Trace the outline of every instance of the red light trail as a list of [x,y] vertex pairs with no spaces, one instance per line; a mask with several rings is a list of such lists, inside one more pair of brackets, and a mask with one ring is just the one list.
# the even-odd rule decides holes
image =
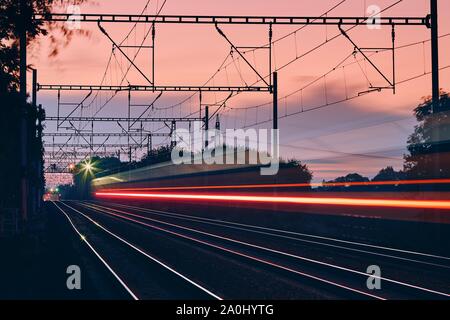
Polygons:
[[284,188],[307,187],[340,187],[363,186],[381,186],[394,185],[392,186],[401,185],[416,185],[439,184],[450,184],[450,179],[424,179],[420,180],[402,180],[380,181],[354,182],[335,182],[313,183],[301,183],[279,184],[256,184],[234,185],[223,185],[201,186],[178,186],[166,187],[144,188],[110,189],[106,189],[103,191],[153,191],[176,190],[195,190],[218,189],[236,189],[271,188]]
[[135,198],[148,199],[176,199],[180,200],[219,201],[246,202],[267,203],[298,204],[336,205],[341,206],[376,207],[414,208],[419,209],[435,209],[450,210],[450,200],[412,200],[380,199],[351,198],[305,197],[281,196],[260,196],[238,195],[201,194],[172,194],[150,193],[122,192],[95,192],[96,197],[103,197],[131,199]]

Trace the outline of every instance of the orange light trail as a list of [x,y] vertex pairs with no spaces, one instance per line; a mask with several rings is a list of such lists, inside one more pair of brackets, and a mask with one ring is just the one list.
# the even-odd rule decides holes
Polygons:
[[386,207],[405,208],[428,209],[437,209],[450,210],[450,200],[406,200],[384,199],[343,198],[314,197],[270,196],[229,195],[207,194],[171,194],[149,193],[117,192],[98,192],[94,194],[98,197],[126,198],[130,199],[134,198],[153,199],[165,199],[194,200],[207,201],[209,200],[216,201],[250,202],[261,203],[303,204],[331,205],[367,207]]
[[242,189],[265,188],[283,188],[306,187],[339,187],[362,186],[375,186],[398,185],[416,185],[439,184],[450,184],[450,179],[426,179],[422,180],[403,180],[381,181],[357,182],[341,182],[319,183],[301,183],[279,184],[257,184],[235,185],[223,185],[201,186],[180,186],[166,187],[144,188],[110,189],[104,189],[104,191],[157,191],[180,190],[195,190],[218,189]]

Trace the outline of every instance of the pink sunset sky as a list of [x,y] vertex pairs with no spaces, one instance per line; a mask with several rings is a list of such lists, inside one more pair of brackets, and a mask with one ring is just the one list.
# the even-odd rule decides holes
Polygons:
[[[382,168],[391,165],[398,169],[402,168],[402,156],[406,151],[406,141],[415,124],[412,112],[423,96],[431,95],[431,76],[423,74],[430,72],[430,30],[421,26],[397,26],[396,31],[396,47],[419,43],[396,51],[396,79],[400,81],[422,75],[418,79],[399,84],[395,95],[389,90],[370,94],[315,110],[305,111],[314,107],[340,100],[366,90],[369,82],[375,85],[385,84],[360,54],[352,57],[353,45],[341,36],[279,71],[279,116],[281,152],[284,158],[297,158],[307,163],[314,173],[314,180],[331,179],[354,171],[372,177]],[[241,60],[234,60],[229,56],[230,46],[217,32],[213,25],[160,25],[156,29],[156,64],[155,77],[157,85],[203,85],[227,57],[226,65],[208,85],[241,85],[254,83],[258,78]],[[34,47],[30,61],[38,70],[39,84],[100,84],[105,73],[104,85],[117,85],[127,62],[117,50],[108,71],[104,72],[111,53],[111,43],[99,30],[95,23],[81,23],[82,29],[90,31],[90,36],[76,36],[55,58],[49,58],[48,39],[40,39],[40,45]],[[307,1],[303,0],[244,0],[168,0],[161,14],[212,15],[319,16],[342,1],[338,0]],[[273,66],[278,68],[339,33],[337,26],[308,26],[293,34],[300,26],[278,26],[274,27],[274,41],[291,33],[274,45]],[[239,109],[272,102],[269,93],[244,93],[230,99],[221,114],[222,128],[252,127],[254,123],[270,119],[271,104],[260,108]],[[198,110],[199,100],[198,94],[173,108],[168,108],[189,97],[190,93],[163,93],[150,116],[185,116]],[[241,25],[237,26],[224,25],[220,27],[237,46],[259,46],[268,43],[268,26]],[[108,13],[139,14],[148,0],[119,1],[110,0],[81,5],[81,13]],[[103,92],[82,113],[86,116],[127,116],[127,93],[120,93],[99,112],[100,107],[111,94]],[[361,47],[387,47],[391,45],[391,27],[374,30],[361,26],[349,31],[350,37]],[[450,65],[450,12],[450,1],[439,0],[440,68]],[[398,1],[395,0],[347,0],[331,12],[328,16],[366,16],[369,5],[376,5],[383,9]],[[407,16],[424,17],[429,11],[429,0],[404,0],[382,14],[384,16]],[[268,75],[268,61],[267,50],[258,50],[246,56],[261,74]],[[104,27],[116,42],[122,41],[134,24],[103,23]],[[56,92],[41,91],[38,100],[46,109],[48,117],[56,115]],[[373,54],[373,60],[388,77],[392,77],[390,52]],[[139,24],[124,44],[131,45],[140,44],[150,25]],[[136,63],[147,75],[151,75],[150,51],[144,48],[137,57]],[[157,93],[133,94],[133,101],[138,104],[152,102]],[[66,102],[81,101],[86,92],[63,92],[62,99]],[[445,69],[440,72],[440,87],[450,91],[450,70]],[[213,104],[224,99],[228,94],[210,94],[203,95],[203,103]],[[126,79],[132,84],[147,84],[142,76],[132,69]],[[98,132],[119,132],[118,125],[98,125]],[[154,14],[164,1],[151,1],[146,13]],[[316,78],[321,79],[306,89],[290,95]],[[320,77],[331,70],[345,58],[345,62],[325,77]],[[255,127],[270,128],[271,122],[265,122]],[[153,124],[148,129],[161,130],[161,124]],[[133,111],[134,115],[140,114],[143,110],[136,107]],[[134,56],[136,49],[126,49],[129,55]],[[155,144],[167,142],[155,139]],[[66,108],[62,112],[66,114],[71,110]],[[52,123],[46,127],[53,131]],[[150,45],[150,37],[144,44]],[[64,12],[63,8],[54,11]]]

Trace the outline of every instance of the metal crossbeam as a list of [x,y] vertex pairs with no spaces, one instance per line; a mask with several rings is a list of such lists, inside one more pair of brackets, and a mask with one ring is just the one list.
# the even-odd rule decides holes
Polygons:
[[67,91],[150,91],[154,92],[171,91],[175,91],[184,92],[188,91],[203,92],[270,92],[270,87],[250,86],[151,86],[141,85],[119,86],[97,85],[44,85],[38,84],[37,86],[38,90]]
[[72,174],[73,172],[67,168],[46,168],[44,171],[45,174]]
[[[98,156],[103,155],[112,155],[116,153],[112,151],[98,151],[94,152],[88,151],[82,151],[64,150],[63,152],[65,157],[83,157],[88,156],[93,154]],[[46,151],[44,155],[44,159],[51,160],[55,160],[54,153],[51,151]]]
[[[174,121],[179,122],[191,122],[204,121],[204,118],[167,118],[161,117],[163,118],[138,118],[116,117],[69,117],[64,120],[70,122],[93,122],[91,121],[100,122],[128,122],[126,121],[135,122],[170,122]],[[44,121],[59,121],[65,117],[46,117]]]
[[[144,142],[141,146],[141,144],[132,144],[128,145],[127,143],[106,144],[96,143],[92,144],[82,143],[71,144],[59,143],[48,143],[43,145],[46,148],[61,148],[65,150],[67,149],[80,148],[80,149],[84,148],[88,149],[95,148],[130,148],[128,147],[135,148],[144,148]],[[58,149],[57,151],[54,152],[58,152]]]
[[49,158],[44,158],[46,166],[51,166],[52,164],[56,164],[61,166],[65,166],[67,167],[72,164],[81,162],[92,156],[93,157],[99,157],[103,158],[108,157],[115,157],[118,155],[112,154],[105,155],[101,155],[94,153],[92,155],[88,155],[84,157],[67,157],[63,159]]
[[429,16],[423,17],[345,17],[312,17],[257,16],[214,16],[192,15],[138,15],[116,14],[93,14],[91,13],[78,15],[65,13],[51,13],[47,14],[34,14],[33,19],[37,21],[65,22],[69,21],[92,22],[136,23],[167,24],[241,24],[274,25],[362,25],[369,24],[392,25],[419,26],[429,26],[430,19]]
[[170,136],[170,133],[155,133],[135,132],[110,133],[101,133],[81,132],[73,133],[69,132],[66,132],[62,133],[43,133],[43,137],[80,137],[84,136],[91,137],[127,137],[131,136],[136,137],[146,137],[150,135],[154,137],[166,137]]

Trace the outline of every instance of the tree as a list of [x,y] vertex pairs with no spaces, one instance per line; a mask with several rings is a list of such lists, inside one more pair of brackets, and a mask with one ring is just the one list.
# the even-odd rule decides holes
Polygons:
[[[29,48],[38,45],[37,37],[42,35],[44,36],[48,35],[50,39],[50,56],[57,56],[59,48],[66,46],[75,34],[87,35],[88,33],[82,30],[72,30],[64,24],[51,22],[36,21],[31,18],[34,13],[49,14],[54,6],[69,3],[75,5],[85,2],[86,0],[24,0],[0,0],[0,85],[0,94],[17,92],[19,87],[19,30],[25,28],[27,35],[27,47]],[[25,5],[22,13],[21,11],[21,3]]]
[[368,182],[370,181],[368,177],[365,177],[357,173],[350,173],[345,176],[339,177],[332,181],[329,182],[339,182],[337,183],[346,182]]
[[[406,173],[403,171],[396,171],[392,166],[388,166],[388,167],[381,169],[378,173],[372,180],[373,182],[382,181],[398,181],[406,179]],[[394,183],[392,184],[387,184],[375,185],[371,186],[371,191],[383,191],[387,192],[390,191],[411,190],[410,186],[400,185]]]
[[401,180],[405,178],[405,173],[402,171],[395,171],[393,167],[392,166],[388,166],[388,167],[381,169],[378,173],[372,180],[373,181],[396,181]]
[[423,98],[423,102],[414,109],[414,115],[419,123],[415,126],[415,130],[410,136],[407,141],[409,154],[405,155],[404,169],[410,179],[414,179],[450,177],[450,119],[449,115],[450,109],[450,97],[448,93],[441,92],[440,100],[437,109],[433,113],[432,102],[430,97]]
[[289,159],[286,164],[281,163],[281,168],[295,168],[295,180],[301,183],[310,183],[313,177],[313,174],[307,166],[306,164],[302,164],[299,160],[293,159]]
[[38,141],[35,134],[37,129],[36,120],[44,116],[43,112],[33,107],[29,104],[26,105],[26,118],[28,130],[27,152],[29,161],[28,168],[20,168],[19,148],[20,144],[19,124],[22,117],[19,108],[24,105],[19,95],[19,80],[20,64],[19,41],[20,30],[25,30],[27,35],[27,49],[31,49],[38,44],[38,36],[48,36],[50,40],[50,56],[58,55],[58,49],[68,44],[74,34],[87,34],[82,30],[70,30],[66,24],[46,23],[32,20],[33,13],[49,14],[56,5],[72,4],[76,5],[86,1],[82,0],[0,0],[0,104],[0,191],[2,195],[0,202],[0,207],[18,207],[19,181],[22,174],[27,174],[31,185],[37,188],[42,187],[44,182],[43,176],[38,176],[35,165],[43,154],[42,141]]
[[[367,177],[365,177],[357,173],[351,173],[344,176],[342,176],[330,181],[327,181],[326,184],[330,184],[330,185],[323,187],[320,188],[320,190],[329,191],[358,191],[365,190],[369,187],[365,186],[360,186],[358,185],[354,186],[350,185],[350,183],[355,182],[368,182],[371,180]],[[340,185],[343,183],[349,183],[349,185]],[[338,183],[339,185],[333,185],[334,183]]]
[[171,160],[171,155],[172,149],[170,146],[166,145],[167,146],[161,146],[157,148],[152,150],[144,156],[138,164],[139,167],[169,161]]
[[[39,44],[36,40],[39,35],[48,36],[50,40],[50,56],[56,56],[60,48],[67,45],[75,34],[88,35],[89,33],[81,29],[71,29],[68,25],[61,23],[37,21],[32,18],[33,14],[38,13],[44,15],[48,15],[52,10],[56,6],[60,7],[66,4],[75,5],[79,5],[89,0],[0,0],[0,38],[2,41],[0,50],[14,49],[9,52],[14,53],[18,47],[19,31],[23,26],[27,33],[27,45],[30,46]],[[18,64],[13,64],[14,75],[17,80]]]
[[77,198],[77,191],[75,185],[60,185],[59,187],[58,185],[59,192],[61,195],[61,199],[68,200],[76,200]]

